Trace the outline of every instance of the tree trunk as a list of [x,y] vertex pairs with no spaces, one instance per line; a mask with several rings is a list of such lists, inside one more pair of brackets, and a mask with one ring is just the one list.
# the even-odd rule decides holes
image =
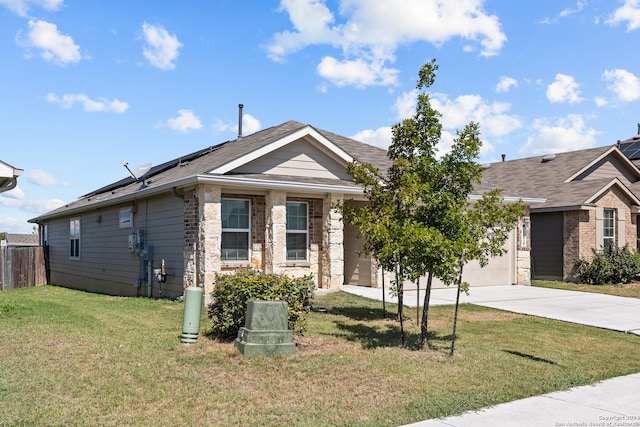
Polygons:
[[432,272],[429,272],[426,286],[424,300],[423,305],[423,309],[421,325],[421,338],[420,347],[425,350],[429,348],[428,339],[428,319],[429,303],[433,277]]
[[405,337],[403,325],[403,284],[401,281],[403,276],[401,267],[396,266],[396,278],[395,276],[398,299],[398,303],[397,318],[400,324],[400,329],[402,346],[404,347],[405,343]]
[[386,319],[386,298],[385,279],[385,271],[383,267],[382,270],[382,292],[383,312],[383,318]]
[[450,356],[453,356],[454,352],[456,336],[457,321],[461,288],[462,273],[463,265],[461,265],[460,271],[458,279],[457,290],[457,296],[456,300],[454,317],[452,337],[452,341],[450,353]]

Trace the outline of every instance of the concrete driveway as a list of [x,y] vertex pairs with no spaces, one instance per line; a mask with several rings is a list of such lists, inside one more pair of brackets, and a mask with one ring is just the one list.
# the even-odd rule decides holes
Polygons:
[[[463,293],[461,297],[461,303],[469,303],[487,307],[592,326],[640,335],[640,299],[619,297],[601,294],[571,291],[525,286],[504,285],[496,286],[472,287],[468,296]],[[431,291],[430,306],[455,304],[456,288],[444,288]],[[382,290],[356,286],[346,285],[341,287],[342,291],[382,301]],[[418,303],[423,301],[424,291],[404,291],[404,305],[415,308]],[[397,298],[387,295],[387,302],[397,302]]]

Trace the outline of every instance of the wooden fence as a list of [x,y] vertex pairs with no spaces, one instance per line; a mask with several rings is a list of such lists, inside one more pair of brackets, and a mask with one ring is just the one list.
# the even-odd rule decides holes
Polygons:
[[4,247],[0,249],[0,290],[7,290],[42,285],[46,283],[45,255],[43,247]]

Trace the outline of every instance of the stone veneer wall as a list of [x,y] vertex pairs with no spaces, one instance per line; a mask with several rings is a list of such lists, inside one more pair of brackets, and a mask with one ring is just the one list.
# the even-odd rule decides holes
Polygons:
[[[516,283],[519,285],[531,285],[531,236],[530,213],[530,206],[524,206],[524,217],[518,220],[516,232],[516,245],[517,249],[516,258]],[[522,231],[525,223],[525,219],[529,220],[529,225],[526,230],[526,236],[523,242],[523,233]]]
[[199,204],[196,189],[192,190],[186,190],[184,193],[184,237],[183,258],[184,262],[183,277],[183,283],[184,289],[193,286],[197,286],[197,264],[196,255],[198,238],[199,208]]

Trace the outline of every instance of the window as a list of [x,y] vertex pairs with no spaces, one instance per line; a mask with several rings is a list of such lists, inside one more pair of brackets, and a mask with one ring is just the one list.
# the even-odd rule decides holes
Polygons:
[[119,228],[129,228],[133,226],[133,214],[131,206],[126,208],[124,208],[120,209],[119,216]]
[[249,200],[235,199],[222,199],[221,203],[222,217],[222,228],[221,259],[224,261],[249,261],[250,211],[250,204]]
[[308,223],[308,206],[306,202],[286,202],[286,259],[290,261],[307,261]]
[[80,259],[80,218],[72,218],[70,221],[70,259]]
[[615,209],[605,208],[603,214],[603,247],[615,246]]

